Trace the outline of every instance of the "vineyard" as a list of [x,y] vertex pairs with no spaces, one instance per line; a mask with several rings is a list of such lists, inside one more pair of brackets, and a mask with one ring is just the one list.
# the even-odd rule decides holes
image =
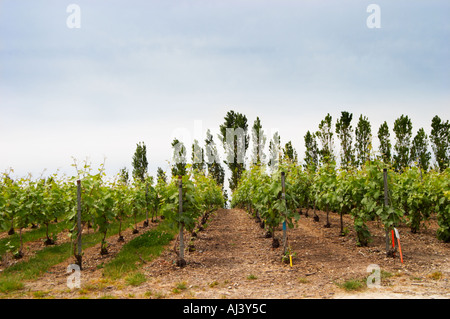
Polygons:
[[[300,164],[290,141],[281,149],[279,134],[275,134],[269,145],[270,159],[266,166],[258,137],[262,127],[258,117],[253,127],[254,149],[253,162],[246,168],[238,151],[248,148],[247,123],[244,115],[230,111],[220,129],[223,138],[232,137],[232,143],[223,145],[228,159],[224,162],[232,173],[228,183],[232,192],[230,201],[224,185],[225,170],[221,166],[213,136],[208,129],[204,151],[196,140],[192,146],[192,164],[187,164],[185,144],[176,139],[172,143],[175,161],[169,181],[160,167],[155,180],[147,173],[146,144],[138,143],[133,159],[133,175],[130,179],[125,167],[113,178],[106,176],[104,163],[95,172],[90,163],[74,161],[75,176],[55,175],[37,177],[12,178],[12,170],[2,173],[0,184],[0,298],[337,298],[353,296],[347,293],[357,291],[362,295],[450,298],[449,276],[450,210],[450,169],[447,164],[448,145],[438,148],[438,137],[433,144],[437,164],[431,167],[428,154],[417,140],[410,152],[397,147],[396,154],[390,157],[389,145],[376,156],[368,143],[355,153],[348,148],[350,114],[344,111],[336,127],[342,146],[340,165],[333,156],[330,140],[331,115],[319,124],[320,132],[305,135],[306,152],[304,162]],[[448,121],[443,127],[439,118],[434,117],[434,129],[441,128],[440,136],[450,136]],[[369,278],[375,278],[377,288],[368,292]],[[318,150],[315,137],[323,138],[323,148]],[[237,127],[242,134],[229,134]],[[366,121],[361,116],[359,128]]]
[[[268,176],[258,165],[245,172],[233,197],[232,206],[244,208],[267,229],[268,236],[273,238],[273,248],[279,247],[279,241],[273,233],[280,223],[284,223],[292,229],[300,217],[301,208],[305,209],[307,215],[311,209],[317,222],[316,209],[327,211],[325,227],[330,227],[329,213],[334,212],[340,215],[340,236],[345,236],[347,226],[343,224],[343,215],[348,214],[352,216],[354,229],[357,235],[356,246],[367,246],[371,239],[371,235],[366,224],[368,220],[379,220],[386,231],[386,254],[392,256],[391,245],[395,238],[388,238],[393,232],[393,228],[401,223],[407,224],[413,234],[419,232],[422,224],[428,220],[434,211],[439,227],[435,235],[440,240],[450,243],[450,168],[440,174],[432,172],[423,175],[417,167],[410,168],[400,174],[386,169],[384,163],[377,161],[370,161],[360,170],[337,170],[333,164],[325,164],[316,172],[308,171],[290,163],[280,165],[278,170]],[[282,178],[286,171],[286,179],[283,187]]]
[[[245,298],[257,296],[261,298],[338,297],[343,294],[338,282],[357,274],[362,277],[368,264],[376,262],[393,278],[384,280],[390,284],[408,274],[413,284],[434,287],[414,296],[448,296],[448,278],[431,283],[430,274],[448,274],[449,212],[449,171],[421,173],[418,169],[412,168],[401,173],[384,169],[382,162],[372,161],[359,170],[338,170],[332,165],[325,165],[315,172],[306,170],[292,163],[284,162],[270,174],[257,165],[245,171],[233,195],[231,210],[223,209],[224,199],[221,188],[211,179],[194,169],[181,178],[175,178],[169,183],[145,181],[126,184],[118,178],[107,182],[102,168],[94,175],[87,164],[74,178],[60,179],[56,176],[34,181],[30,179],[12,180],[5,174],[2,181],[2,251],[1,294],[7,298],[53,297],[62,298],[98,297],[153,298],[229,297]],[[68,272],[67,266],[79,264],[83,284],[77,289],[67,289]],[[393,241],[394,227],[400,231],[403,249],[403,256]],[[306,284],[315,279],[319,283],[313,286]],[[429,263],[440,271],[431,272]],[[76,218],[80,210],[82,219]]]
[[442,313],[449,313],[450,277],[450,0],[422,1],[218,1],[180,0],[162,1],[0,1],[0,303],[4,315],[62,314],[107,316],[107,312],[149,316],[247,318],[253,316],[282,319],[311,315],[316,316],[363,315],[364,310],[405,318],[408,310],[417,315],[418,306],[396,301],[387,307],[338,301],[342,299],[440,299],[427,309],[438,313],[437,303],[444,305]]
[[[174,229],[178,229],[182,235],[184,231],[196,233],[195,226],[205,224],[208,214],[225,204],[221,189],[214,181],[195,170],[179,179],[169,183],[159,182],[152,186],[152,180],[142,181],[137,179],[130,186],[118,176],[113,181],[107,181],[102,165],[97,174],[92,174],[90,165],[86,163],[82,169],[77,168],[78,176],[62,179],[55,175],[46,179],[33,180],[29,178],[17,180],[13,180],[5,173],[2,179],[0,197],[0,224],[3,231],[0,237],[1,245],[1,254],[0,293],[7,293],[23,290],[24,281],[42,276],[52,267],[66,260],[72,268],[76,264],[79,270],[87,269],[92,261],[87,256],[103,259],[103,263],[112,257],[111,250],[118,249],[117,243],[124,247],[125,243],[137,245],[140,249],[139,240],[144,247],[147,242],[166,244],[175,237]],[[106,265],[104,270],[111,269],[110,276],[121,276],[135,266],[127,261],[125,266],[119,261],[120,275],[113,266]],[[181,244],[177,262],[185,263],[182,257],[184,248]],[[142,257],[139,251],[134,251],[143,262],[145,258],[151,258],[152,254]],[[178,206],[183,207],[182,214],[178,210]],[[90,249],[94,247],[97,249],[93,254]],[[137,240],[129,242],[132,237]],[[128,241],[124,238],[128,235]]]

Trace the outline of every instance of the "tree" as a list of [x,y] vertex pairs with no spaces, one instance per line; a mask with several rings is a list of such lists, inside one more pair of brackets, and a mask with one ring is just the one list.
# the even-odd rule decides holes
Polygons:
[[432,120],[431,128],[432,126],[430,137],[431,143],[434,155],[440,171],[444,171],[448,167],[450,166],[450,124],[448,120],[444,122],[436,115]]
[[137,144],[137,145],[135,153],[134,153],[132,165],[133,165],[133,169],[132,176],[133,174],[133,179],[140,179],[143,183],[145,180],[145,176],[146,178],[148,164],[146,152],[146,147],[144,142],[141,142]]
[[252,162],[258,165],[260,165],[265,162],[265,155],[263,152],[263,150],[265,146],[266,140],[266,136],[264,135],[264,131],[261,124],[259,117],[257,117],[257,118],[254,122],[252,129],[253,152],[252,158]]
[[186,175],[187,170],[186,169],[186,148],[182,142],[175,138],[172,143],[173,151],[173,159],[174,163],[172,166],[172,177],[182,176]]
[[272,139],[269,143],[269,157],[270,155],[269,162],[269,166],[272,170],[276,170],[280,162],[281,156],[281,141],[280,136],[278,132],[275,132]]
[[217,148],[209,129],[208,128],[206,136],[205,143],[206,162],[208,170],[208,176],[211,176],[215,180],[218,185],[222,186],[223,190],[225,173],[224,169],[220,163],[220,159],[217,152]]
[[355,130],[355,137],[356,161],[357,165],[361,166],[365,163],[370,160],[370,154],[372,147],[372,142],[371,125],[367,117],[360,115],[359,120],[357,126]]
[[410,154],[410,148],[412,133],[412,125],[411,121],[409,117],[401,114],[401,117],[395,120],[393,129],[396,136],[396,143],[394,146],[395,153],[393,157],[394,167],[397,171],[401,171],[405,168],[409,166],[411,161]]
[[319,129],[316,134],[321,143],[321,147],[322,147],[319,151],[320,158],[320,162],[323,164],[330,163],[335,161],[335,157],[333,151],[334,146],[333,137],[332,120],[332,116],[328,113],[325,118],[325,119],[321,121],[319,125]]
[[431,154],[428,150],[428,143],[427,136],[423,128],[420,128],[413,140],[411,148],[411,161],[417,162],[418,166],[427,172],[430,164]]
[[203,148],[200,147],[197,140],[195,139],[193,144],[192,147],[192,158],[191,156],[192,161],[192,165],[193,169],[196,169],[203,172],[205,168],[204,152]]
[[351,124],[352,118],[352,114],[346,111],[341,112],[341,116],[338,120],[336,124],[336,133],[341,142],[341,167],[346,170],[353,165],[354,161],[354,156],[352,146],[352,128]]
[[119,177],[120,182],[126,185],[128,184],[129,177],[129,173],[126,167],[123,167],[121,170],[120,168]]
[[235,190],[245,168],[245,154],[249,144],[249,137],[247,133],[248,127],[246,116],[240,113],[235,113],[234,111],[230,111],[226,114],[224,123],[220,127],[221,138],[227,159],[224,162],[229,168],[231,172],[231,177],[229,180],[229,185],[231,190]]
[[167,187],[167,182],[168,184],[166,173],[161,167],[158,167],[157,170],[156,184],[154,188],[150,188],[153,192],[153,194],[150,201],[151,202],[152,214],[152,222],[154,217],[156,218],[158,216],[158,212],[160,208],[164,201],[165,194]]
[[160,167],[158,167],[157,170],[157,184],[164,185],[168,184],[167,183],[167,179],[166,174],[162,168]]
[[306,151],[305,149],[305,162],[304,166],[306,169],[310,169],[315,172],[319,165],[319,152],[316,139],[316,135],[314,133],[310,133],[310,131],[307,131],[306,135],[304,137]]
[[285,146],[283,150],[284,156],[284,158],[291,162],[296,163],[297,161],[297,154],[295,150],[292,145],[291,141],[289,141],[289,142],[285,144]]
[[378,131],[378,138],[380,143],[379,150],[380,154],[381,152],[381,157],[382,161],[386,164],[389,164],[391,161],[391,143],[389,138],[390,136],[389,130],[386,120],[380,127]]

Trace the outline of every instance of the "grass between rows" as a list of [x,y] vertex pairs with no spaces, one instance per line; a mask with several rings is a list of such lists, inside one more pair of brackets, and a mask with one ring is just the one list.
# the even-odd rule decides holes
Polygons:
[[[9,248],[9,245],[16,247],[20,246],[20,237],[17,229],[13,235],[0,239],[0,261],[7,252]],[[28,242],[35,241],[41,239],[43,240],[46,239],[46,229],[45,225],[41,225],[39,228],[33,229],[27,232],[22,233],[22,240],[24,244]],[[67,221],[63,221],[55,224],[53,223],[49,224],[49,233],[50,237],[59,233],[65,229],[69,228]]]
[[[361,291],[366,289],[367,287],[367,280],[369,276],[369,275],[366,276],[361,278],[351,279],[348,280],[343,282],[335,282],[335,283],[338,287],[343,289],[349,292],[352,291]],[[392,273],[382,270],[381,269],[380,278],[382,280],[392,277],[393,275]]]
[[[35,255],[28,260],[20,262],[12,266],[5,269],[0,275],[0,293],[7,293],[22,289],[24,286],[24,281],[37,279],[44,273],[48,271],[51,267],[66,260],[72,256],[72,245],[69,241],[68,243],[58,244],[52,246],[48,246],[36,252]],[[88,234],[82,236],[82,249],[88,248],[100,243],[103,236],[103,234],[96,232]],[[110,224],[108,231],[108,235],[111,236],[117,235],[119,231],[119,222],[115,222]],[[130,218],[122,223],[122,229],[134,222],[134,218]],[[144,216],[137,219],[137,222],[141,222],[146,218]]]
[[[91,293],[98,292],[112,285],[119,290],[123,289],[123,284],[130,286],[139,286],[148,280],[148,276],[141,271],[142,266],[160,255],[175,236],[176,231],[170,228],[167,222],[162,222],[155,228],[144,233],[125,244],[117,255],[109,262],[96,267],[102,268],[103,272],[101,277],[82,284],[82,288],[78,289],[79,298],[86,299],[91,299]],[[145,293],[146,297],[152,296],[155,298],[162,298],[164,294],[149,291]],[[97,297],[103,299],[115,299],[116,296],[108,294]],[[36,299],[41,297],[36,295],[36,291],[32,294]],[[128,294],[128,298],[134,298],[134,294]],[[48,292],[44,292],[43,297],[47,297]],[[123,283],[119,280],[124,279]],[[176,286],[180,289],[184,288]]]
[[105,265],[103,271],[104,276],[114,279],[118,279],[131,272],[135,271],[139,268],[139,264],[150,261],[161,254],[165,247],[174,238],[176,231],[170,228],[168,223],[162,222],[155,228],[137,237],[125,244],[115,258]]

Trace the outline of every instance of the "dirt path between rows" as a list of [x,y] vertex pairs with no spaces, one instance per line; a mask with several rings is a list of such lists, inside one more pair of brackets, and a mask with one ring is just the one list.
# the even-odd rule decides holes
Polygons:
[[[412,247],[408,248],[409,243],[417,242],[421,245],[420,241],[405,235],[406,254],[405,259],[410,265],[401,264],[399,259],[386,258],[382,248],[384,231],[371,225],[374,241],[369,247],[359,248],[355,246],[355,235],[351,230],[346,237],[339,237],[339,215],[330,213],[331,228],[324,228],[325,213],[319,211],[320,221],[315,223],[312,218],[301,217],[296,228],[288,230],[290,247],[297,253],[292,266],[281,262],[281,248],[271,249],[272,239],[264,237],[265,231],[245,211],[237,209],[221,209],[212,216],[208,228],[200,233],[195,242],[196,251],[186,254],[187,266],[181,269],[172,264],[176,254],[169,250],[143,269],[149,280],[140,287],[126,289],[127,293],[139,296],[146,292],[145,296],[158,298],[303,298],[450,298],[450,270],[449,266],[450,254],[449,245],[437,242],[432,232],[417,235],[431,245],[431,249]],[[379,288],[364,289],[360,292],[347,292],[336,284],[348,280],[362,278],[369,275],[366,268],[371,264],[378,264],[383,272],[391,274],[390,278],[383,278]],[[433,273],[440,273],[441,277],[437,280],[427,277]],[[344,221],[350,230],[351,217],[345,216]],[[410,256],[413,251],[417,253],[417,257]],[[281,228],[276,235],[281,236]]]
[[[173,243],[157,258],[143,266],[140,271],[145,274],[147,281],[137,286],[127,285],[124,281],[109,283],[88,292],[62,290],[63,274],[59,279],[61,288],[59,292],[54,291],[50,294],[57,298],[101,297],[128,298],[260,298],[264,299],[335,298],[450,298],[450,245],[438,241],[434,234],[436,226],[431,222],[420,234],[410,234],[406,228],[399,227],[402,238],[404,264],[397,258],[386,258],[384,251],[384,231],[375,221],[368,224],[374,240],[368,247],[356,247],[351,217],[344,215],[344,221],[349,233],[343,237],[339,236],[339,215],[330,213],[331,228],[324,228],[325,212],[318,212],[321,221],[316,222],[311,217],[302,216],[294,229],[288,229],[289,245],[297,255],[293,261],[293,266],[281,262],[281,248],[271,248],[272,238],[265,238],[265,230],[244,211],[239,209],[220,209],[211,215],[206,229],[200,232],[194,242],[196,251],[185,253],[187,264],[183,269],[175,266],[176,255],[172,249]],[[347,292],[337,284],[368,276],[367,267],[372,264],[379,265],[383,275],[380,288],[367,288],[365,282],[362,291]],[[100,284],[102,271],[92,271],[86,276],[82,274],[82,286]],[[33,289],[40,289],[40,280],[33,282]],[[276,234],[281,239],[281,227]],[[46,276],[47,284],[50,277]]]

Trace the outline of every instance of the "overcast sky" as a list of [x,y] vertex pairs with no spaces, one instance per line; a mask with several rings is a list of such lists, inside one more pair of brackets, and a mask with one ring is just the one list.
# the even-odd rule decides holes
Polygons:
[[[203,143],[207,128],[211,129],[220,148],[216,135],[227,111],[234,110],[247,116],[250,128],[258,115],[269,135],[278,130],[283,144],[290,140],[302,159],[304,151],[303,137],[308,130],[316,131],[321,120],[330,112],[334,124],[341,111],[353,112],[353,127],[361,113],[367,116],[372,124],[374,144],[378,145],[376,132],[383,121],[387,121],[392,133],[394,120],[402,114],[409,115],[413,123],[413,134],[422,126],[428,134],[432,118],[436,115],[450,120],[450,1],[368,1],[232,0],[90,1],[0,0],[0,171],[13,167],[17,176],[23,176],[30,172],[37,177],[44,168],[49,173],[60,171],[73,176],[72,156],[80,160],[88,157],[95,167],[106,157],[107,174],[116,174],[124,165],[131,171],[131,159],[138,142],[143,141],[147,144],[150,174],[154,175],[158,166],[166,170],[172,153],[170,142],[184,131],[191,135],[183,138],[187,144],[197,137]],[[381,28],[368,28],[366,21],[370,14],[366,8],[372,3],[379,4]],[[80,7],[80,28],[69,28],[65,22],[70,15],[66,10],[72,2]]]

